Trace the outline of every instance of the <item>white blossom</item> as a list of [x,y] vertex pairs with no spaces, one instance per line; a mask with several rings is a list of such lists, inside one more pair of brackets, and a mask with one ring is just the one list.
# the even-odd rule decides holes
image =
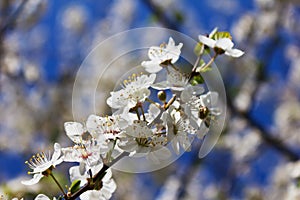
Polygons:
[[183,73],[178,70],[176,70],[173,68],[169,68],[168,71],[166,81],[164,81],[157,83],[151,85],[151,87],[158,90],[162,90],[171,89],[177,91],[183,91],[188,84],[189,76],[189,74]]
[[171,63],[175,63],[179,58],[183,44],[179,43],[176,47],[174,40],[170,36],[168,44],[159,46],[153,46],[149,48],[148,55],[150,61],[143,61],[141,64],[145,69],[147,71],[150,73],[155,73],[159,72],[162,68],[161,64],[167,61],[170,61]]
[[65,131],[68,137],[75,143],[81,143],[85,140],[84,135],[86,133],[86,129],[81,123],[75,122],[65,122],[64,125]]
[[125,80],[123,83],[124,88],[118,91],[109,93],[112,95],[107,99],[107,103],[111,108],[120,109],[125,108],[129,109],[134,107],[140,102],[144,102],[144,101],[150,94],[150,90],[148,89],[150,85],[154,83],[156,77],[155,73],[148,76],[146,75],[137,76],[136,74],[133,74],[130,78],[129,80]]
[[231,40],[232,39],[226,38],[222,38],[215,40],[205,36],[201,35],[198,36],[200,42],[209,47],[217,49],[221,49],[223,52],[221,53],[226,53],[224,54],[230,56],[235,57],[239,57],[243,55],[244,53],[244,52],[238,49],[235,49],[233,48],[234,44]]
[[[197,131],[197,136],[202,139],[204,135],[208,132],[211,121],[215,119],[216,116],[220,115],[220,111],[218,107],[217,108],[218,97],[218,93],[216,92],[210,92],[210,91],[206,94],[200,95],[200,97],[193,95],[191,97],[183,106],[186,114],[189,118],[191,126],[195,128]],[[185,98],[182,95],[181,98]]]
[[[112,177],[112,172],[109,168],[108,170],[107,168],[105,176],[101,179],[102,185],[103,186],[99,189],[101,190],[90,190],[80,195],[80,199],[86,200],[87,199],[91,200],[96,199],[101,199],[105,200],[110,199],[113,193],[116,189],[116,184]],[[72,182],[76,180],[81,180],[80,185],[82,186],[87,183],[87,178],[91,177],[90,176],[87,172],[83,174],[81,173],[80,168],[79,166],[74,166],[69,169],[70,177],[70,178]],[[102,169],[103,165],[100,165],[92,168],[91,167],[92,177]]]
[[96,166],[103,163],[102,162],[101,153],[100,148],[96,140],[90,140],[89,143],[82,144],[77,144],[72,147],[61,148],[64,155],[64,161],[67,162],[77,162],[81,164],[83,171],[86,165],[87,166],[91,167]]
[[33,178],[29,180],[23,181],[21,181],[22,184],[27,185],[32,185],[38,183],[42,177],[44,177],[46,173],[49,169],[51,173],[52,168],[56,168],[54,167],[62,162],[63,162],[63,157],[61,153],[61,147],[58,143],[54,143],[54,152],[50,160],[50,154],[47,154],[43,152],[42,153],[38,153],[32,157],[29,161],[26,161],[26,164],[33,170],[28,172],[28,174],[33,174]]
[[87,129],[91,135],[95,138],[99,138],[99,136],[103,135],[106,139],[110,139],[114,140],[121,136],[122,130],[122,128],[126,127],[129,123],[119,115],[114,115],[110,116],[102,117],[95,115],[90,115],[87,120],[86,125]]
[[[49,200],[51,199],[47,196],[43,194],[40,194],[36,196],[34,200]],[[55,196],[54,198],[53,196],[53,200],[56,200]]]
[[144,156],[153,162],[158,163],[162,160],[168,159],[171,155],[170,151],[164,146],[167,144],[167,138],[163,134],[159,132],[155,129],[153,130],[147,126],[147,121],[136,120],[133,124],[129,126],[125,129],[125,133],[128,137],[119,143],[120,148],[125,151],[130,152],[130,156]]
[[191,142],[190,137],[189,139],[188,133],[192,134],[194,132],[191,126],[187,123],[189,123],[185,116],[182,116],[181,113],[171,106],[168,110],[168,112],[164,112],[162,116],[162,119],[167,128],[168,141],[172,141],[171,142],[172,147],[177,155],[180,153],[180,146],[186,151],[190,151]]

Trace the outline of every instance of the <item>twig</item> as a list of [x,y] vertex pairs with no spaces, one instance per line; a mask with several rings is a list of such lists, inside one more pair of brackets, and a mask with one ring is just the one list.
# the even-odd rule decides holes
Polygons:
[[102,169],[95,175],[94,175],[92,179],[89,179],[87,183],[81,188],[76,192],[69,197],[66,197],[67,200],[74,200],[80,196],[80,195],[89,190],[93,190],[95,185],[95,182],[101,180],[100,178],[102,178],[104,173],[113,165],[118,162],[118,161],[124,157],[129,155],[129,153],[128,152],[124,152],[120,155],[110,163],[110,166],[104,164]]
[[267,131],[263,126],[250,116],[249,110],[248,112],[242,112],[236,109],[232,102],[231,98],[227,95],[227,104],[229,108],[233,114],[238,116],[246,120],[252,127],[257,129],[258,131],[259,136],[263,139],[263,141],[270,145],[272,147],[276,149],[281,153],[286,156],[289,160],[294,161],[296,161],[300,159],[300,155],[299,155],[287,147],[283,142],[276,138],[272,136],[273,135]]
[[8,18],[6,22],[0,29],[0,35],[1,35],[16,21],[19,15],[22,11],[28,1],[29,0],[23,0],[13,14]]

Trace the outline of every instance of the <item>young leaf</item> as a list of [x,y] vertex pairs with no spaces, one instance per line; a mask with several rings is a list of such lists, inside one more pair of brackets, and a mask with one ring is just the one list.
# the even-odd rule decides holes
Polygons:
[[73,194],[80,189],[80,185],[81,181],[79,180],[74,180],[69,188],[69,190],[71,193],[72,194]]
[[195,76],[191,79],[190,84],[194,86],[199,84],[203,84],[204,82],[204,80],[202,76],[200,75],[202,74],[199,74]]
[[228,32],[217,32],[213,35],[212,39],[217,40],[223,38],[229,38],[231,41],[232,37],[231,34]]
[[202,43],[198,42],[195,47],[194,50],[194,52],[196,56],[200,56],[203,52],[203,44]]

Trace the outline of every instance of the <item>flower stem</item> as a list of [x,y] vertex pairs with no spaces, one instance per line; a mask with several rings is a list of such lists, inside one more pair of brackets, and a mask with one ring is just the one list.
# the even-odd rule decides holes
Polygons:
[[217,52],[205,66],[201,67],[199,71],[201,72],[201,71],[206,69],[207,68],[213,63],[215,59],[218,55]]
[[55,177],[51,171],[50,175],[54,181],[57,185],[64,195],[65,197],[67,195],[64,190]]
[[202,47],[198,57],[197,58],[197,59],[193,67],[192,72],[195,72],[198,66],[203,54],[204,50],[204,45],[202,45]]
[[119,156],[109,163],[110,165],[111,166],[104,164],[102,169],[96,174],[94,175],[92,179],[88,181],[85,185],[76,192],[70,196],[69,197],[65,195],[66,199],[67,200],[74,200],[78,198],[81,194],[89,190],[93,190],[95,186],[94,182],[101,180],[102,177],[103,179],[103,174],[106,173],[107,169],[108,169],[117,162],[124,157],[129,155],[129,153],[128,152],[124,152],[119,155]]
[[153,104],[158,108],[160,109],[161,107],[159,104],[148,98],[146,98],[146,102],[147,100],[148,102]]
[[170,62],[170,64],[169,65],[176,71],[180,70],[174,65],[174,64]]
[[139,109],[135,109],[136,114],[138,118],[138,120],[140,120],[140,116],[138,110]]
[[140,107],[142,114],[144,122],[145,121],[146,121],[145,113],[143,107],[142,106]]
[[172,95],[174,96],[169,100],[169,102],[164,105],[164,109],[166,110],[170,107],[169,106],[173,104],[176,99],[176,95]]

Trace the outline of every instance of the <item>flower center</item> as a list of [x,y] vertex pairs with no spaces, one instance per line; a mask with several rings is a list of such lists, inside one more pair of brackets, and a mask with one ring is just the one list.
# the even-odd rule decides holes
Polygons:
[[[32,156],[29,160],[30,161],[26,161],[25,164],[27,164],[29,167],[30,168],[34,170],[35,169],[44,165],[48,164],[50,160],[50,154],[51,153],[47,154],[43,152],[39,153],[36,153],[38,154]],[[28,172],[28,174],[33,174],[33,172]]]

